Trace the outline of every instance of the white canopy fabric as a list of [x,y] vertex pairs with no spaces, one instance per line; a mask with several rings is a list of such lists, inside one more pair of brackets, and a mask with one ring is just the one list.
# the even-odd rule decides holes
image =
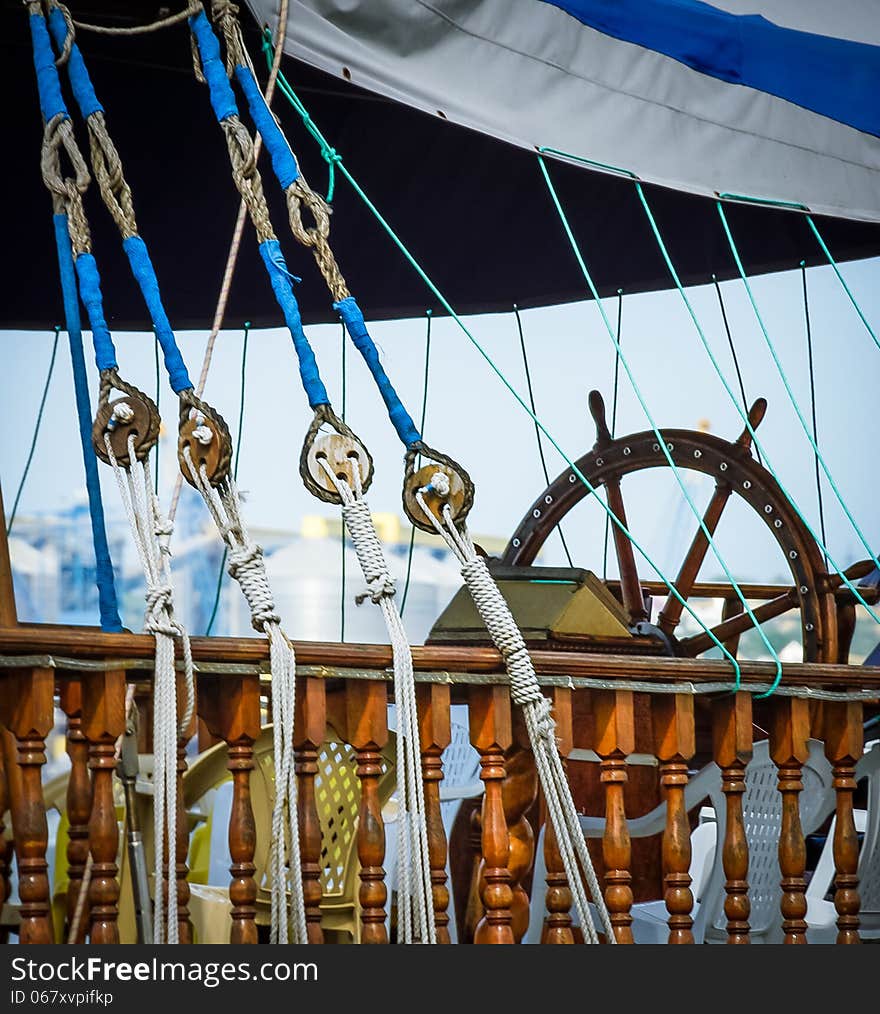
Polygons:
[[[527,149],[550,148],[634,173],[641,179],[699,195],[725,194],[804,205],[813,212],[869,222],[880,221],[880,140],[868,121],[880,95],[880,20],[876,0],[717,0],[710,4],[689,0],[557,0],[291,0],[284,51],[293,57],[387,97]],[[278,0],[247,0],[257,20],[277,33]],[[705,55],[721,62],[717,72],[705,66]],[[748,77],[754,58],[761,62],[758,78]]]

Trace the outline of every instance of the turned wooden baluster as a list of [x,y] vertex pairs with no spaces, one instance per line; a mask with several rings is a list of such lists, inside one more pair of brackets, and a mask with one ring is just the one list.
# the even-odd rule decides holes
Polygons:
[[855,766],[863,751],[863,705],[859,702],[826,702],[824,706],[825,736],[825,753],[832,766],[833,785],[836,793],[836,817],[833,851],[835,867],[835,907],[837,912],[838,944],[860,944],[859,927],[860,899],[858,889],[858,875],[859,845],[853,814],[853,793],[856,788]]
[[530,913],[530,899],[522,884],[534,865],[534,831],[526,815],[533,807],[537,799],[538,789],[537,771],[522,710],[516,707],[512,715],[513,745],[504,757],[506,776],[502,784],[502,794],[505,821],[508,830],[509,844],[508,868],[512,893],[511,907],[511,925],[515,943],[520,943],[528,928]]
[[116,767],[115,742],[125,731],[125,672],[120,670],[93,672],[82,678],[82,728],[90,744],[89,768],[92,772],[93,801],[89,823],[89,846],[93,862],[88,897],[90,912],[90,943],[95,944],[119,944],[118,915],[119,885],[117,877],[118,828],[113,795],[113,778]]
[[447,844],[440,804],[440,784],[443,778],[442,753],[451,741],[450,700],[450,686],[441,684],[419,683],[416,687],[425,812],[427,828],[428,852],[432,886],[432,896],[437,944],[450,944],[448,905],[450,899],[446,876]]
[[344,692],[328,695],[328,722],[341,732],[344,738],[356,750],[357,772],[361,788],[357,834],[357,851],[361,867],[359,895],[362,928],[361,942],[365,944],[387,944],[388,938],[385,922],[386,887],[384,879],[385,834],[378,789],[383,772],[382,749],[387,741],[387,690],[384,682],[369,680],[347,680]]
[[480,754],[481,774],[485,787],[481,816],[481,848],[482,856],[481,897],[484,913],[474,932],[474,944],[511,944],[515,942],[512,926],[511,906],[513,897],[509,867],[510,843],[504,811],[502,787],[505,777],[504,753],[512,745],[512,728],[509,692],[505,686],[480,686],[471,688],[469,698],[469,719],[471,742]]
[[250,780],[254,765],[254,744],[260,733],[260,688],[258,675],[231,677],[200,676],[198,685],[200,715],[210,735],[226,742],[228,750],[227,767],[231,774],[233,783],[228,835],[231,862],[229,895],[231,904],[230,944],[257,944],[256,908],[257,888],[254,859],[257,840],[257,830],[252,806]]
[[627,778],[626,756],[635,751],[635,722],[633,693],[628,691],[591,691],[591,698],[595,727],[595,752],[600,756],[600,781],[605,787],[606,822],[602,845],[606,887],[605,899],[617,943],[633,944],[631,909],[633,901],[631,882],[631,843],[626,821],[624,794]]
[[809,701],[792,698],[781,698],[774,701],[771,715],[769,745],[771,756],[778,769],[778,788],[782,798],[782,812],[779,845],[779,862],[782,879],[781,911],[786,944],[807,944],[805,915],[807,910],[805,870],[806,860],[806,847],[799,814],[799,794],[803,787],[802,768],[809,755],[808,742],[810,731]]
[[687,760],[695,753],[695,731],[693,697],[685,694],[662,694],[652,698],[652,717],[656,755],[660,763],[660,784],[666,791],[667,817],[662,841],[663,877],[666,907],[669,914],[669,944],[693,944],[692,921],[693,896],[690,888],[691,880],[688,872],[691,858],[690,828],[683,795],[688,782]]
[[[82,678],[68,677],[62,681],[59,694],[61,707],[68,719],[66,745],[71,764],[66,799],[66,807],[69,824],[67,852],[68,874],[67,908],[65,927],[65,942],[74,918],[89,852],[89,821],[92,805],[92,787],[88,764],[89,758],[89,743],[82,729]],[[85,899],[78,927],[76,943],[85,942],[89,921],[87,899]]]
[[[10,807],[10,797],[3,746],[0,741],[0,911],[10,895],[10,879],[12,855],[12,841],[6,839],[4,818]],[[0,929],[0,943],[6,943],[7,931]],[[0,726],[0,736],[4,735],[4,730]]]
[[741,692],[716,699],[712,704],[713,746],[715,763],[721,768],[722,788],[726,801],[726,828],[722,851],[722,859],[726,880],[724,909],[727,920],[728,944],[746,944],[750,942],[748,882],[749,851],[745,830],[742,801],[745,790],[745,770],[752,753],[752,699],[749,693]]
[[[188,906],[190,897],[187,862],[189,842],[189,826],[184,801],[183,776],[186,770],[186,745],[197,732],[197,716],[194,708],[189,724],[178,740],[176,774],[177,783],[176,798],[176,824],[175,875],[177,896],[178,938],[180,944],[193,944],[193,933]],[[180,673],[177,680],[177,694],[181,713],[185,705],[186,695],[184,676]],[[167,885],[168,875],[166,867],[164,879]]]
[[310,944],[323,944],[320,903],[322,898],[321,873],[322,838],[315,792],[315,780],[318,770],[317,758],[326,730],[326,704],[324,680],[316,677],[301,677],[297,679],[294,726],[295,767],[298,778],[298,792],[297,801],[304,899],[308,940]]
[[[574,944],[571,913],[572,896],[552,821],[546,818],[544,841],[544,854],[546,873],[546,885],[545,906],[547,911],[541,942],[550,945]],[[573,747],[573,731],[571,689],[552,688],[553,714],[556,725],[556,736],[559,752],[564,761]],[[532,884],[533,898],[537,892],[544,889],[544,885]]]
[[3,720],[8,730],[4,738],[5,757],[12,807],[13,832],[18,875],[21,921],[18,938],[23,945],[54,943],[54,936],[50,913],[50,887],[46,857],[48,830],[41,781],[41,767],[46,763],[45,738],[54,726],[54,669],[35,668],[9,673],[2,688],[3,704]]

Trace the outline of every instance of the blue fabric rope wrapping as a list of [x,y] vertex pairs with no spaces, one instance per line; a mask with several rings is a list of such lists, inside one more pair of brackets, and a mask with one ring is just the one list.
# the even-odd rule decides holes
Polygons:
[[123,629],[118,610],[112,562],[107,541],[97,462],[91,440],[92,416],[81,331],[76,277],[67,225],[67,215],[59,214],[53,217],[63,297],[65,317],[71,356],[80,438],[82,449],[96,565],[96,580],[99,602],[100,626],[103,631],[119,632]]
[[68,115],[65,103],[62,96],[60,82],[51,41],[44,17],[40,14],[32,14],[29,19],[33,48],[33,55],[38,87],[40,105],[43,118],[47,123],[59,114]]
[[[103,107],[98,100],[78,46],[74,41],[71,47],[67,64],[69,77],[76,102],[85,118],[96,112],[103,112]],[[50,11],[48,20],[49,28],[57,46],[61,50],[67,38],[68,30],[64,17],[59,8],[53,7]]]
[[262,242],[259,247],[275,296],[291,335],[299,362],[300,377],[311,408],[330,403],[326,389],[320,377],[314,353],[303,330],[300,312],[293,290],[292,281],[294,277],[288,271],[278,240],[270,239]]
[[157,277],[145,243],[139,236],[131,236],[122,242],[133,273],[142,293],[155,330],[156,336],[163,351],[164,361],[170,384],[175,393],[192,388],[193,384],[190,379],[162,301]]
[[216,117],[219,123],[238,113],[238,109],[233,91],[229,83],[221,56],[219,43],[204,12],[200,12],[187,20],[196,40],[202,64],[202,70],[210,91],[210,100]]
[[242,65],[235,67],[235,74],[247,101],[250,114],[264,142],[270,157],[273,170],[283,190],[287,189],[299,176],[299,169],[295,158],[285,138],[267,104],[251,69]]
[[421,440],[420,434],[382,366],[376,346],[368,332],[363,315],[354,297],[350,296],[333,304],[338,311],[353,343],[361,354],[367,365],[386,405],[390,419],[401,440],[408,448]]
[[96,364],[100,371],[118,368],[114,345],[105,319],[99,273],[94,256],[89,253],[81,253],[75,260],[76,274],[79,280],[79,294],[88,314],[92,335]]

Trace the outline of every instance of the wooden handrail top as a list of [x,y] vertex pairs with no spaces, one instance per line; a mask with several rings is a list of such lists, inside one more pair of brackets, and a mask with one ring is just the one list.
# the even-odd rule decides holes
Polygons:
[[[728,661],[702,658],[691,659],[535,649],[530,652],[538,675],[579,678],[666,682],[722,683],[731,681],[731,668]],[[149,669],[154,653],[154,639],[148,634],[98,632],[91,629],[34,626],[0,629],[0,656],[15,658],[40,655],[105,661],[108,669],[116,666]],[[295,641],[294,646],[298,667],[328,676],[345,676],[344,670],[386,670],[392,666],[391,645]],[[501,674],[504,670],[501,654],[494,647],[445,645],[415,645],[411,648],[416,672],[444,674],[453,682],[455,674]],[[880,667],[813,663],[783,663],[784,682],[789,685],[877,690],[880,697]],[[217,665],[221,675],[223,663],[263,670],[268,663],[268,644],[263,638],[193,637],[191,643],[196,664]],[[771,683],[776,671],[774,663],[742,660],[740,664],[744,682]]]

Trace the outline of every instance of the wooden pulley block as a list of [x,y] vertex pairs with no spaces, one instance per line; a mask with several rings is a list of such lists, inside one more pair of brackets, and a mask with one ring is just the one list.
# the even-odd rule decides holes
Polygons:
[[224,480],[228,474],[231,455],[230,437],[224,424],[219,424],[209,416],[196,409],[191,409],[181,423],[179,428],[178,455],[179,466],[184,477],[191,485],[195,485],[185,454],[187,448],[195,469],[199,472],[203,465],[209,484],[215,486]]
[[145,395],[140,392],[130,392],[112,401],[108,401],[99,407],[92,429],[92,443],[97,456],[106,463],[111,464],[104,438],[108,437],[114,456],[119,466],[128,467],[131,463],[129,453],[129,438],[134,436],[134,451],[136,460],[144,460],[155,445],[159,434],[160,420],[155,404]]
[[[443,508],[448,503],[453,522],[466,513],[466,489],[463,479],[456,470],[444,464],[436,463],[429,463],[405,479],[403,491],[403,503],[407,515],[415,526],[433,534],[436,530],[424,513],[415,496],[421,490],[425,505],[440,524],[444,525]],[[434,488],[433,479],[439,473],[446,477],[448,484],[448,490]]]
[[325,467],[325,463],[340,481],[344,482],[354,491],[356,487],[355,468],[362,488],[366,490],[371,471],[371,461],[366,449],[354,438],[336,433],[326,433],[318,436],[309,447],[306,460],[308,472],[315,485],[338,498],[338,491]]

